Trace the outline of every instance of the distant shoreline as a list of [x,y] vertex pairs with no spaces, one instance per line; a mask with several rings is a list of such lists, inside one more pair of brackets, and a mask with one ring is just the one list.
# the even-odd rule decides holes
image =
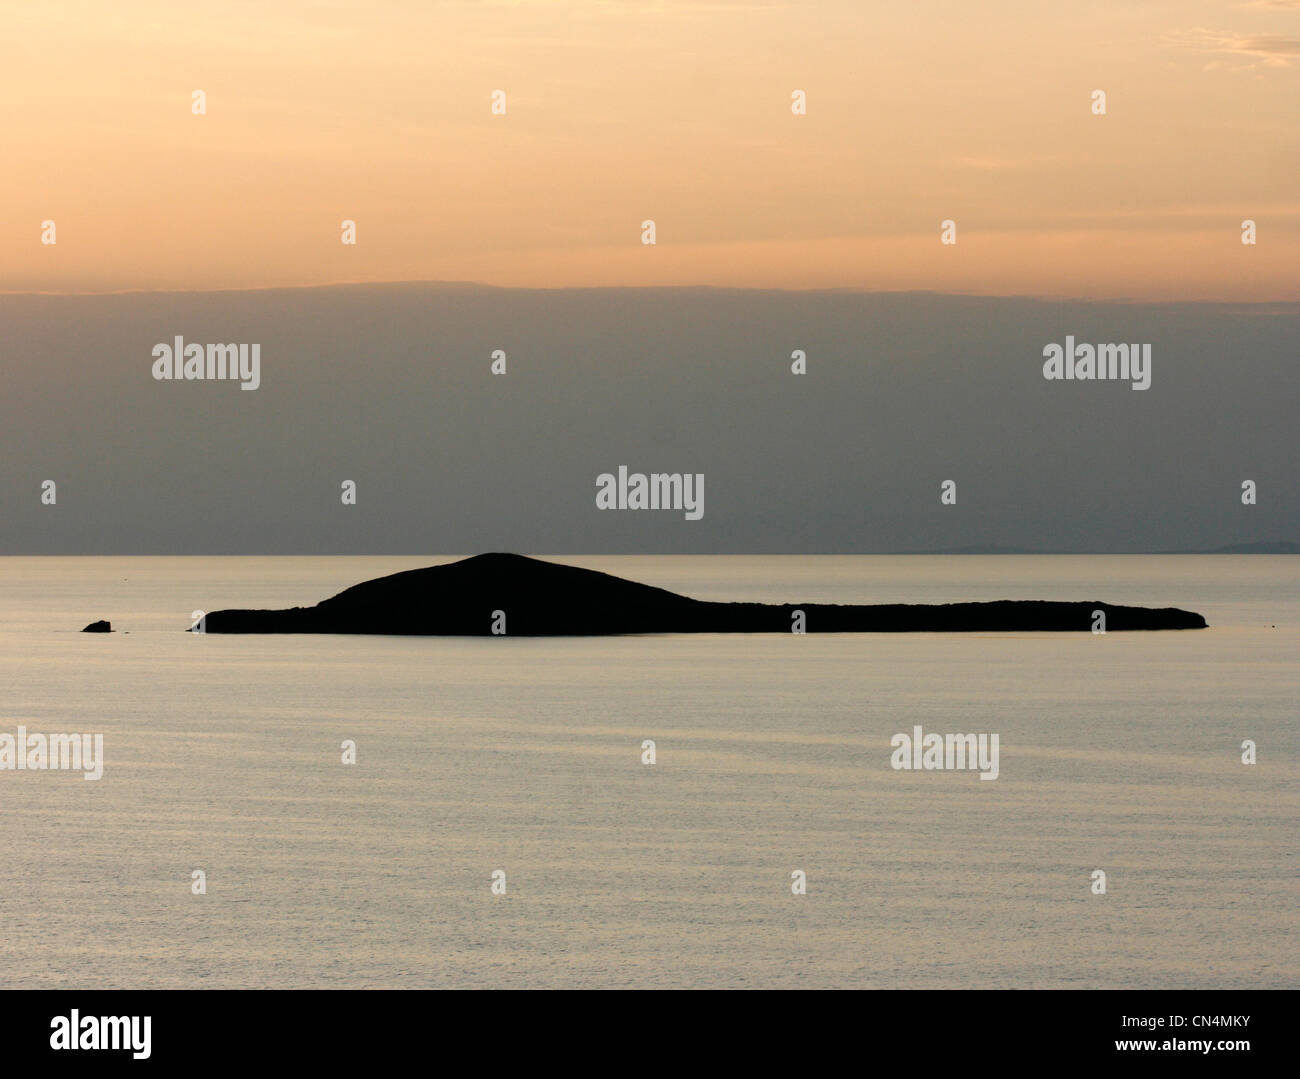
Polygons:
[[1094,556],[1098,557],[1121,556],[1218,555],[1263,554],[1267,555],[1300,554],[1300,543],[1278,541],[1274,542],[1235,544],[1207,549],[1165,550],[1124,552],[1113,552],[1038,550],[1027,548],[976,545],[945,549],[881,552],[890,555],[915,555],[942,556],[953,555]]

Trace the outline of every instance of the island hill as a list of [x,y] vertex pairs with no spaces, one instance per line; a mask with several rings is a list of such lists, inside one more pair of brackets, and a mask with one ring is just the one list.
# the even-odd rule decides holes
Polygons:
[[312,607],[277,610],[228,609],[207,613],[202,626],[207,633],[309,633],[484,636],[502,632],[500,612],[504,612],[504,632],[511,636],[569,636],[659,633],[790,633],[800,610],[808,633],[862,632],[1091,631],[1096,610],[1104,611],[1106,631],[1195,629],[1207,627],[1202,615],[1175,608],[1154,609],[1089,602],[1005,601],[926,605],[763,604],[702,601],[599,572],[511,554],[496,553],[474,556],[451,564],[406,571],[356,585]]

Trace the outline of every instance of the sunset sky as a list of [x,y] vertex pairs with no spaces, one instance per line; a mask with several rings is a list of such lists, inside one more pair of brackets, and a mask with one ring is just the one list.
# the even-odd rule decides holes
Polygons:
[[[673,285],[950,291],[1090,298],[1300,301],[1300,0],[1132,3],[954,2],[593,2],[153,2],[0,3],[0,290],[57,292],[258,287],[360,281],[472,281],[508,286]],[[1257,221],[1258,245],[1241,244],[1241,221]],[[956,220],[958,244],[940,244],[942,220]],[[357,221],[357,245],[340,243],[342,220]],[[807,92],[807,116],[791,114],[791,91]],[[656,221],[657,245],[641,244],[642,220]],[[206,92],[206,116],[191,113],[192,90]],[[1107,115],[1092,114],[1091,93],[1106,91]],[[44,220],[56,221],[57,244],[41,244]],[[505,116],[489,111],[496,89],[507,92]]]

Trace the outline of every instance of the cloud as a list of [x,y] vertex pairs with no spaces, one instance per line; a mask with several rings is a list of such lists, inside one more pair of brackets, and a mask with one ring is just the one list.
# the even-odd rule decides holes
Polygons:
[[1166,34],[1165,43],[1170,46],[1203,53],[1228,55],[1259,60],[1271,66],[1285,66],[1300,58],[1300,39],[1277,34],[1244,34],[1203,29]]

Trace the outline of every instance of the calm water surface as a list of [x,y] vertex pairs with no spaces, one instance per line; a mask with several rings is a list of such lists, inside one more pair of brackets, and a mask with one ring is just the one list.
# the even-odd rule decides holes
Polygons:
[[[1209,631],[1154,634],[691,636],[551,640],[189,635],[192,610],[309,604],[364,579],[449,558],[0,558],[0,731],[103,732],[106,764],[99,783],[69,772],[0,772],[0,985],[7,987],[356,987],[401,986],[1296,987],[1299,983],[1300,557],[582,557],[562,559],[706,598],[806,602],[919,602],[1036,598],[1182,606],[1205,614]],[[917,724],[936,732],[999,732],[1002,776],[891,770],[889,738]],[[97,617],[113,620],[112,636],[77,632]],[[340,764],[342,740],[357,741],[358,765]],[[1108,895],[1090,894],[1090,872],[1107,872]],[[208,894],[191,895],[191,870],[207,872]],[[807,872],[808,895],[790,894],[793,869]],[[1240,763],[1245,738],[1259,743],[1257,765]],[[508,895],[490,894],[494,869],[506,870]],[[658,764],[640,764],[645,738],[656,741]]]

